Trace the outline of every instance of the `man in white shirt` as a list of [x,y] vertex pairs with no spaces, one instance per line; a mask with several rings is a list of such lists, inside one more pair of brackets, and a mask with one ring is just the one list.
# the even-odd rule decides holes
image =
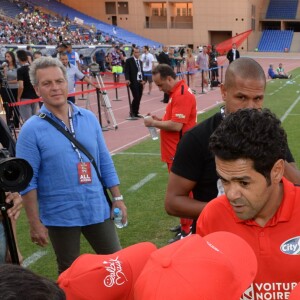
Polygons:
[[141,61],[143,62],[143,69],[145,81],[149,83],[149,88],[148,95],[150,95],[152,88],[152,81],[153,83],[152,77],[152,73],[154,57],[149,51],[149,47],[148,46],[144,46],[143,49],[143,53],[141,57]]

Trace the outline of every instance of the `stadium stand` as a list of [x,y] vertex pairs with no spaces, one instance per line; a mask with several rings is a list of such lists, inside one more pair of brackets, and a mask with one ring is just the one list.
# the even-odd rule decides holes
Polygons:
[[116,41],[129,44],[135,44],[138,46],[149,45],[149,46],[158,48],[160,45],[158,42],[145,38],[134,33],[128,31],[119,27],[115,28],[116,27],[86,15],[78,11],[59,2],[51,0],[31,0],[27,2],[34,6],[44,7],[44,8],[62,16],[63,17],[67,17],[72,21],[76,18],[82,20],[85,25],[92,26],[103,33],[103,34],[108,35]]
[[290,30],[264,30],[261,37],[258,47],[259,52],[284,52],[290,49],[293,38],[294,31]]
[[267,20],[268,19],[295,19],[296,17],[297,10],[298,6],[298,0],[270,0],[270,1],[266,15]]
[[5,0],[0,0],[0,11],[9,17],[14,18],[16,18],[14,17],[23,11],[23,10],[21,6],[13,2]]

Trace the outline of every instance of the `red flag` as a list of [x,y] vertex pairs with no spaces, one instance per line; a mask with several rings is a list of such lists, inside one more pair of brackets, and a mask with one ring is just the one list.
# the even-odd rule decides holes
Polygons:
[[216,49],[217,51],[220,55],[224,55],[226,53],[232,48],[232,44],[234,44],[234,43],[239,47],[250,34],[252,31],[253,30],[249,30],[245,32],[244,32],[226,40],[216,45]]

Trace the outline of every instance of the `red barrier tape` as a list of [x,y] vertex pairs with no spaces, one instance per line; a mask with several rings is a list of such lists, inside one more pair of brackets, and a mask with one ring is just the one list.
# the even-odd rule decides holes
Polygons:
[[[9,107],[21,106],[35,103],[40,102],[42,102],[42,98],[40,96],[40,98],[29,100],[19,102],[9,103],[8,104]],[[72,93],[69,93],[68,96],[73,96],[85,94],[91,93],[96,91],[96,89],[92,89],[90,90],[80,91]],[[100,92],[103,91],[104,91],[117,88],[126,86],[126,84],[124,83],[121,83],[117,84],[113,84],[116,86],[112,87],[105,87],[101,89],[100,88]],[[76,82],[76,84],[88,84],[85,82]],[[97,84],[96,82],[95,84]]]

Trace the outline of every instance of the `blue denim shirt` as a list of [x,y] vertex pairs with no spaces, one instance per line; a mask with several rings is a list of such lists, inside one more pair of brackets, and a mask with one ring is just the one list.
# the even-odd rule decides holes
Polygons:
[[[78,155],[71,145],[71,142],[51,124],[37,116],[33,116],[24,124],[17,141],[17,157],[25,159],[29,162],[33,169],[34,175],[29,185],[21,194],[23,195],[34,189],[37,189],[40,218],[42,222],[45,226],[83,226],[102,222],[110,217],[110,209],[95,171],[91,164],[92,176],[92,183],[84,184],[79,184],[77,165],[79,161]],[[111,157],[105,143],[101,128],[98,121],[93,113],[85,109],[79,108],[69,102],[73,108],[73,122],[76,139],[85,146],[95,159],[100,172],[107,187],[111,187],[119,184],[119,180]],[[41,110],[61,125],[65,125],[43,106]],[[82,153],[81,154],[83,161],[88,162],[88,158]]]

